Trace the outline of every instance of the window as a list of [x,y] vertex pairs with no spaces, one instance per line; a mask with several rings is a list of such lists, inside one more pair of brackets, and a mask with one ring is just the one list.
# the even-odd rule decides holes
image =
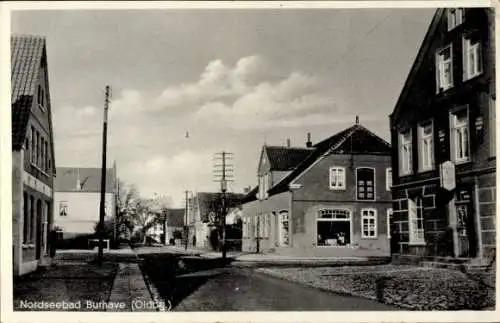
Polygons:
[[40,166],[43,171],[45,168],[45,142],[44,138],[41,138],[41,146],[40,153],[41,151],[40,158]]
[[62,216],[67,216],[68,214],[68,202],[66,201],[60,201],[59,206],[59,215]]
[[357,200],[375,200],[375,182],[374,184],[375,176],[375,170],[371,168],[356,168],[357,188]]
[[361,212],[361,217],[362,229],[361,227],[362,234],[362,238],[376,238],[377,236],[377,214],[375,209],[362,209]]
[[386,168],[386,190],[389,191],[391,190],[392,184],[392,168]]
[[463,23],[465,17],[464,16],[464,9],[460,8],[451,8],[447,10],[447,21],[448,31],[451,30],[459,25]]
[[409,233],[409,240],[410,244],[425,244],[424,231],[424,222],[423,215],[422,198],[416,198],[415,200],[409,199],[408,202],[408,207]]
[[470,159],[469,144],[469,138],[468,115],[468,109],[464,109],[450,114],[450,129],[451,133],[450,137],[451,153],[451,157],[454,162],[459,163],[466,162]]
[[323,209],[318,211],[317,224],[317,246],[349,246],[351,242],[351,214],[348,210],[340,209]]
[[40,85],[38,85],[37,98],[37,102],[39,107],[43,110],[44,110],[45,106],[45,93],[43,87]]
[[37,147],[36,156],[37,154],[36,162],[36,166],[39,167],[40,167],[41,159],[41,143],[42,139],[40,134],[38,131],[36,136],[37,138]]
[[436,66],[437,76],[436,74],[437,82],[437,91],[438,93],[445,90],[450,89],[453,85],[453,62],[452,47],[453,46],[449,45],[438,52],[436,56]]
[[490,117],[489,115],[490,127],[490,131],[489,129],[490,137],[490,156],[494,157],[495,155],[496,157],[496,102],[494,99],[490,98],[489,105]]
[[269,214],[264,214],[263,225],[263,237],[267,238],[269,235]]
[[391,224],[393,212],[393,210],[392,208],[388,208],[387,211],[387,236],[389,240],[391,237]]
[[30,198],[29,200],[28,195],[25,191],[25,193],[23,193],[23,241],[22,239],[23,244],[25,244],[29,243],[29,239],[30,217]]
[[279,215],[279,244],[283,246],[288,246],[289,244],[289,223],[288,212],[286,211],[281,211]]
[[36,132],[34,127],[32,125],[31,130],[31,145],[32,143],[31,152],[31,163],[35,163],[36,161]]
[[399,150],[400,158],[400,166],[399,171],[401,175],[406,175],[412,173],[412,139],[411,130],[407,130],[400,133]]
[[434,168],[434,159],[433,136],[433,122],[428,122],[423,124],[419,125],[418,129],[419,145],[419,170],[422,171],[430,170]]
[[341,190],[346,188],[345,182],[345,168],[341,167],[331,167],[330,170],[330,175],[329,185],[330,189],[335,190]]
[[261,176],[259,178],[259,199],[264,199],[264,188],[265,190],[264,183],[264,178],[265,177]]
[[48,147],[48,143],[49,142],[45,141],[45,154],[44,152],[45,158],[45,169],[43,170],[47,171],[49,170],[49,166],[48,161],[49,160],[48,155],[49,154]]
[[463,38],[463,79],[466,80],[470,79],[481,74],[483,70],[482,67],[482,51],[480,38],[478,33],[474,33]]

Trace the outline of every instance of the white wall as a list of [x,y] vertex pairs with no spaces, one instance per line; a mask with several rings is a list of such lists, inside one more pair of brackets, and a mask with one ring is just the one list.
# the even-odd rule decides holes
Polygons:
[[[63,231],[66,238],[66,233],[71,234],[91,234],[95,232],[95,226],[99,219],[100,193],[78,192],[54,192],[54,225],[60,227]],[[113,217],[115,212],[115,201],[113,193],[106,193],[105,198],[106,204],[105,213],[106,216],[105,221]],[[66,200],[68,207],[67,216],[59,216],[61,202]]]

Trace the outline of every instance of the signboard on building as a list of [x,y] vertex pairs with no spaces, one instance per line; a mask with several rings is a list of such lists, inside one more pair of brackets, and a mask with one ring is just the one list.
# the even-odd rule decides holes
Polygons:
[[456,182],[455,165],[450,161],[446,161],[440,165],[440,181],[441,187],[449,191],[450,191],[454,190],[456,186]]

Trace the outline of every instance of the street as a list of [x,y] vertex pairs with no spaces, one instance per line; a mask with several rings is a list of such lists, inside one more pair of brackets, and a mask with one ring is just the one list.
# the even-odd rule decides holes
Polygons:
[[[255,272],[251,269],[243,268],[227,268],[205,273],[211,277],[192,294],[184,299],[174,310],[179,311],[303,311],[391,311],[398,310],[398,308],[362,298],[338,295],[290,282],[274,278]],[[200,271],[199,276],[205,275]]]
[[[205,259],[164,253],[143,255],[144,261],[143,270],[164,299],[170,301],[174,311],[271,311],[326,310],[333,311],[356,310],[398,310],[397,307],[385,305],[371,300],[355,297],[339,295],[299,284],[279,279],[257,272],[252,268],[239,267],[234,263],[227,265],[220,259]],[[183,269],[175,275],[172,271],[180,257]]]

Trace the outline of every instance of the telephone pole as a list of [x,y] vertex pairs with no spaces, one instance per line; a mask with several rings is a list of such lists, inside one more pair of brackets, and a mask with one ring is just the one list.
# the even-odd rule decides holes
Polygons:
[[184,228],[185,236],[185,250],[187,250],[188,246],[189,235],[188,216],[188,195],[189,191],[187,190],[185,190],[185,230]]
[[98,255],[98,263],[102,265],[103,255],[104,226],[105,210],[105,202],[106,180],[106,164],[107,142],[107,134],[108,112],[111,93],[110,87],[108,84],[105,89],[105,93],[104,116],[103,121],[102,158],[101,181],[100,207],[99,212],[99,228],[98,232],[99,236]]
[[233,154],[223,151],[220,153],[216,153],[214,160],[215,160],[214,169],[215,181],[220,182],[221,188],[221,205],[220,224],[222,240],[222,257],[225,261],[226,257],[226,221],[227,205],[226,196],[227,186],[227,182],[233,181],[234,175],[234,170],[233,165],[229,162],[231,162],[233,158]]

